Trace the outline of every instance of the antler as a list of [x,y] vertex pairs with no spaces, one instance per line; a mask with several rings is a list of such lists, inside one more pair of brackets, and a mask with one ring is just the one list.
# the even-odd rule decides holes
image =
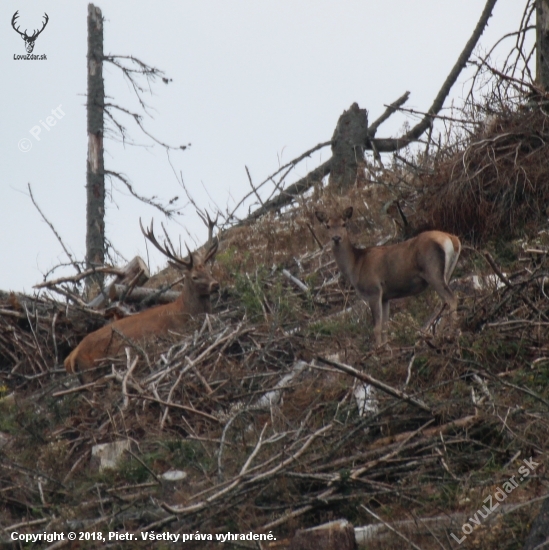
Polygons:
[[35,38],[43,31],[49,20],[47,13],[44,13],[44,16],[45,20],[43,24],[42,29],[39,30],[41,31],[36,31],[34,32],[32,37],[30,38]]
[[195,210],[203,222],[208,228],[208,242],[210,246],[207,252],[204,257],[203,262],[205,263],[209,261],[216,254],[218,247],[219,243],[219,239],[217,237],[214,241],[213,235],[213,231],[218,222],[219,214],[218,210],[215,220],[212,220],[208,212],[205,208],[205,216],[199,209]]
[[12,19],[11,23],[14,30],[20,34],[20,35],[25,37],[26,36],[26,32],[24,33],[20,32],[19,27],[16,28],[15,26],[16,20],[19,16],[18,13],[18,9],[13,16]]
[[163,246],[159,243],[154,235],[153,221],[152,219],[150,229],[144,230],[140,217],[139,221],[142,233],[156,248],[166,256],[177,264],[182,266],[189,270],[193,268],[193,259],[192,254],[185,242],[185,245],[189,254],[190,261],[185,261],[176,254],[175,250],[163,225],[162,225],[166,239],[167,245]]
[[204,257],[203,262],[204,264],[208,262],[209,260],[213,258],[217,251],[219,243],[219,240],[216,238],[212,243],[207,253]]
[[208,242],[213,243],[213,231],[217,223],[219,215],[219,210],[214,221],[211,219],[208,211],[205,208],[205,215],[199,210],[195,210],[203,222],[208,228]]
[[43,31],[49,20],[47,13],[44,13],[45,20],[43,24],[42,29],[34,31],[33,35],[29,37],[26,32],[22,33],[19,29],[19,27],[15,27],[16,20],[19,16],[17,10],[12,18],[12,26],[16,32],[17,32],[27,40],[33,40],[37,38],[42,31]]

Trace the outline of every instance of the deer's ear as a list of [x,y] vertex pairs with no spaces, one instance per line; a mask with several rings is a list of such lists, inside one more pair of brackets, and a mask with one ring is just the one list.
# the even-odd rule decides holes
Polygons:
[[353,207],[351,206],[347,208],[343,211],[342,218],[344,220],[350,219],[352,217],[353,211]]
[[315,211],[315,215],[320,222],[323,223],[327,223],[328,219],[326,214],[324,212],[320,211]]

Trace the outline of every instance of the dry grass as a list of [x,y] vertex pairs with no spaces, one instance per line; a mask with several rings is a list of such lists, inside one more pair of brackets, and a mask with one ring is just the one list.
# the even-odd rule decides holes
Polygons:
[[490,125],[477,132],[460,151],[438,162],[432,174],[425,176],[422,196],[416,207],[425,225],[449,231],[475,243],[483,243],[496,237],[509,239],[523,234],[531,234],[548,218],[547,207],[549,203],[549,180],[547,176],[549,153],[546,143],[549,133],[549,123],[546,115],[538,107],[502,114],[491,120]]

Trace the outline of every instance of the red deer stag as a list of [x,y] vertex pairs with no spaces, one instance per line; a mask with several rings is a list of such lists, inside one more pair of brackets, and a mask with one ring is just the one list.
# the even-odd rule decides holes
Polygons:
[[413,238],[397,244],[358,249],[350,241],[345,223],[352,217],[353,207],[346,208],[341,217],[329,218],[324,212],[316,211],[316,218],[328,229],[336,262],[340,270],[349,280],[361,298],[369,304],[373,318],[376,347],[387,342],[386,326],[389,316],[389,300],[421,294],[430,284],[449,307],[452,321],[456,321],[457,299],[448,285],[461,251],[461,242],[456,236],[439,231],[426,231]]
[[213,259],[217,251],[219,241],[215,240],[204,254],[192,254],[187,246],[189,260],[185,260],[177,256],[168,238],[165,246],[160,245],[154,235],[152,221],[151,228],[145,231],[140,221],[141,229],[146,238],[159,250],[170,259],[169,264],[185,272],[185,280],[181,295],[172,303],[156,306],[131,316],[120,319],[86,336],[63,362],[68,373],[78,372],[84,381],[90,380],[86,373],[97,366],[98,362],[103,358],[116,355],[126,342],[123,337],[131,341],[138,341],[150,336],[164,334],[170,331],[181,331],[192,317],[199,314],[211,312],[210,294],[219,288],[219,284],[212,276],[206,265],[208,261]]

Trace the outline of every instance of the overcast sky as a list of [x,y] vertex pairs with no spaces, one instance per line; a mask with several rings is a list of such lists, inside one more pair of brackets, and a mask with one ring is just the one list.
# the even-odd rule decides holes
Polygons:
[[[214,209],[208,194],[223,208],[234,203],[250,190],[244,166],[258,183],[284,163],[319,143],[330,139],[339,115],[354,102],[369,110],[371,122],[408,89],[412,93],[407,106],[426,111],[471,34],[484,6],[484,0],[301,0],[159,0],[152,2],[120,1],[96,3],[104,12],[104,54],[132,55],[163,70],[173,81],[168,85],[158,82],[146,100],[153,109],[154,119],[145,119],[146,128],[161,140],[174,145],[193,144],[185,151],[170,154],[173,170],[162,147],[130,147],[106,141],[105,168],[126,174],[138,193],[166,200],[179,195],[181,207],[188,202],[173,172],[182,174],[187,187],[200,206]],[[62,248],[32,203],[26,186],[30,183],[37,203],[78,260],[85,256],[86,82],[87,0],[39,2],[3,0],[0,6],[0,38],[2,89],[0,140],[2,179],[0,187],[0,289],[28,292],[55,265],[68,262]],[[107,204],[106,231],[109,239],[128,261],[137,254],[147,257],[138,219],[164,221],[163,214],[131,198],[122,184],[114,183]],[[518,29],[524,0],[499,0],[479,46],[486,51],[501,35]],[[166,224],[172,236],[201,243],[207,234],[189,205],[177,220]],[[104,74],[106,92],[117,104],[138,109],[130,87],[114,67],[106,64]],[[13,60],[25,52],[23,41],[11,26],[11,18],[18,9],[20,30],[40,29],[45,11],[50,20],[36,42],[33,54],[48,56],[44,61]],[[328,148],[298,167],[290,181],[301,177],[330,155]],[[378,137],[397,136],[405,120],[395,116],[379,130]],[[149,146],[152,142],[126,121],[136,142]],[[462,97],[465,75],[450,94],[455,99]],[[152,263],[153,270],[165,262],[155,253]],[[56,277],[73,271],[55,271]]]

